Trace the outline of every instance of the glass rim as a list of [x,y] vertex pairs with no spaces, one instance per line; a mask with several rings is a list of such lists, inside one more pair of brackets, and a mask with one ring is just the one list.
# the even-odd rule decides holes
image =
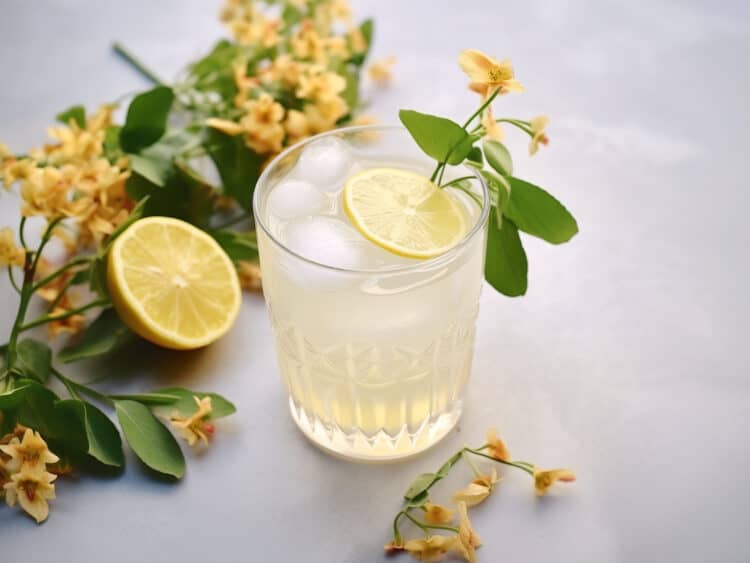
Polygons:
[[272,243],[287,253],[304,262],[320,268],[341,273],[374,275],[386,273],[390,274],[408,272],[423,268],[430,268],[449,261],[465,247],[484,226],[487,222],[491,206],[489,190],[484,179],[476,168],[466,165],[462,165],[479,183],[482,194],[482,209],[479,217],[473,226],[456,245],[445,252],[435,257],[418,261],[412,264],[401,265],[390,268],[348,268],[329,265],[306,257],[294,251],[272,234],[268,226],[260,214],[260,194],[262,190],[258,189],[267,182],[267,178],[276,165],[290,153],[299,150],[306,145],[322,138],[344,134],[379,130],[384,131],[401,131],[408,134],[408,130],[404,127],[399,125],[361,125],[338,128],[309,137],[286,148],[270,161],[257,180],[253,195],[253,214],[256,227],[260,227]]

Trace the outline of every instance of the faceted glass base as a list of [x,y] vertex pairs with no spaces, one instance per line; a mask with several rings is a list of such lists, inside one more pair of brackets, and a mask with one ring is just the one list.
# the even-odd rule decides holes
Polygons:
[[349,460],[365,462],[385,462],[403,459],[424,451],[439,442],[458,423],[462,410],[462,400],[455,401],[449,410],[434,418],[426,420],[416,432],[409,433],[406,426],[394,436],[382,431],[371,437],[359,431],[348,433],[324,423],[318,418],[310,415],[290,397],[289,401],[292,417],[305,436],[326,452]]

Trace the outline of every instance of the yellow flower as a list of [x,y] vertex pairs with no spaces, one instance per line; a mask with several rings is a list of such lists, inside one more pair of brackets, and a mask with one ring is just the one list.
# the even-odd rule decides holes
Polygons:
[[258,71],[258,75],[263,83],[278,82],[288,87],[297,87],[305,64],[295,60],[289,54],[281,54],[268,65]]
[[246,290],[253,291],[262,291],[262,280],[260,266],[256,263],[243,260],[238,261],[238,274],[241,287]]
[[260,46],[267,49],[274,47],[280,42],[281,37],[279,32],[282,27],[281,20],[266,17],[263,13],[255,9],[251,2],[232,2],[223,9],[221,17],[231,34],[240,45],[255,46]]
[[209,436],[213,434],[214,430],[214,426],[207,422],[210,418],[212,410],[211,398],[207,396],[202,399],[194,395],[194,399],[198,408],[194,414],[188,417],[183,417],[177,414],[172,415],[170,419],[172,425],[187,442],[191,446],[195,445],[199,440],[207,445]]
[[409,553],[414,559],[422,561],[438,561],[444,558],[449,551],[455,548],[459,540],[457,536],[434,535],[424,539],[415,539],[409,540],[404,543],[403,549]]
[[5,464],[8,470],[12,473],[20,470],[23,466],[29,469],[45,470],[46,464],[59,461],[59,457],[52,453],[49,449],[46,443],[38,433],[29,428],[26,428],[21,441],[16,437],[12,438],[9,444],[5,445],[0,445],[0,451],[11,457]]
[[459,541],[456,547],[465,559],[471,563],[476,563],[476,548],[482,545],[481,538],[473,528],[468,516],[467,506],[465,502],[459,502],[457,506],[459,514],[459,532],[458,537]]
[[323,49],[328,56],[335,57],[345,60],[350,57],[349,46],[345,38],[340,36],[325,37],[322,40]]
[[7,190],[14,182],[27,178],[36,167],[34,161],[30,159],[16,159],[12,156],[4,157],[0,163],[0,178]]
[[243,107],[245,113],[238,122],[215,118],[208,118],[205,123],[209,126],[230,135],[244,134],[246,145],[259,154],[276,153],[281,150],[285,132],[282,122],[284,115],[284,108],[268,94],[264,92],[255,100],[248,100]]
[[484,501],[490,495],[493,490],[495,485],[498,481],[497,471],[493,467],[491,475],[483,475],[475,479],[466,487],[456,492],[453,497],[454,502],[463,502],[468,506],[474,506]]
[[312,22],[306,19],[300,26],[296,33],[291,36],[290,41],[293,54],[296,58],[304,60],[311,60],[317,62],[325,62],[325,53],[323,43]]
[[20,247],[16,245],[13,230],[7,227],[0,229],[0,266],[21,266],[24,264],[25,256],[25,251]]
[[310,127],[308,119],[304,113],[297,110],[288,110],[284,126],[288,136],[287,140],[289,145],[293,144],[309,136],[310,134]]
[[425,521],[432,524],[436,524],[440,525],[449,523],[453,517],[454,511],[442,505],[426,502],[423,507],[425,513],[424,516]]
[[243,133],[245,131],[240,124],[229,120],[218,118],[208,118],[204,123],[208,126],[233,136]]
[[511,457],[507,447],[503,441],[497,435],[496,429],[492,428],[487,431],[486,439],[488,444],[487,453],[496,459],[503,461],[510,461]]
[[300,76],[299,85],[296,91],[297,97],[310,100],[317,100],[329,98],[339,94],[346,89],[346,79],[334,72],[329,71],[321,65],[309,65]]
[[371,64],[368,69],[368,75],[371,80],[376,83],[382,85],[388,84],[392,78],[392,66],[396,63],[396,59],[394,56],[390,56]]
[[544,496],[549,488],[557,481],[566,482],[571,482],[575,481],[576,477],[573,471],[567,469],[537,470],[535,467],[534,472],[535,489],[537,496]]
[[67,214],[70,204],[70,194],[78,175],[77,169],[70,164],[59,168],[52,166],[46,166],[42,168],[34,168],[22,182],[20,188],[20,194],[22,199],[21,210],[22,215],[27,216],[40,215],[50,220]]
[[247,67],[245,62],[242,62],[233,64],[233,74],[236,87],[238,91],[234,98],[234,102],[237,107],[241,107],[249,98],[249,91],[253,88],[259,86],[259,80],[254,77],[248,77],[246,74]]
[[[51,340],[62,333],[77,334],[85,327],[86,321],[85,316],[80,314],[74,314],[63,319],[52,321],[48,323],[48,330]],[[73,302],[66,293],[50,313],[53,316],[61,315],[75,308]]]
[[247,146],[259,154],[276,153],[281,150],[285,133],[282,122],[284,115],[284,108],[267,93],[262,93],[258,99],[248,101],[245,105],[246,113],[240,120],[240,124],[245,132],[245,142]]
[[304,113],[307,119],[311,133],[315,134],[333,129],[336,125],[336,122],[348,112],[348,107],[345,101],[339,96],[332,96],[320,99],[313,104],[309,104],[304,107]]
[[352,13],[350,5],[348,0],[332,0],[330,6],[330,12],[333,19],[342,21],[347,22],[351,21],[352,17]]
[[24,467],[22,470],[10,476],[10,481],[4,485],[7,504],[12,507],[18,502],[23,510],[31,515],[39,524],[48,517],[49,509],[47,501],[55,498],[55,487],[53,483],[57,476],[43,470]]
[[549,140],[545,132],[545,127],[549,122],[549,118],[543,115],[540,115],[530,120],[530,126],[532,133],[532,138],[529,145],[529,151],[530,155],[536,154],[540,143],[546,145],[548,144]]
[[521,92],[525,89],[514,77],[514,72],[510,62],[507,58],[501,62],[477,50],[467,49],[460,53],[458,63],[473,83],[486,85],[493,91],[499,88],[502,93],[514,91]]

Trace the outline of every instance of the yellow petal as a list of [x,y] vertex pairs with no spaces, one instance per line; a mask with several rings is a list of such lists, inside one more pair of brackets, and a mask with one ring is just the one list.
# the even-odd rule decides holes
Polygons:
[[534,470],[535,489],[537,496],[544,496],[549,488],[558,481],[565,482],[573,482],[576,478],[575,474],[572,470],[566,469],[540,470]]
[[454,511],[444,506],[427,502],[423,507],[425,512],[424,517],[425,521],[432,524],[446,524],[452,521]]
[[456,502],[464,502],[468,506],[474,506],[484,501],[490,494],[490,488],[484,485],[472,482],[466,487],[456,492],[453,496],[453,500]]
[[243,132],[243,128],[238,124],[232,121],[227,120],[218,118],[208,118],[205,123],[208,126],[221,131],[227,134],[232,136],[240,134]]
[[490,77],[491,70],[499,65],[498,61],[480,51],[472,49],[462,50],[458,57],[458,63],[461,68],[473,82],[486,84],[491,82]]

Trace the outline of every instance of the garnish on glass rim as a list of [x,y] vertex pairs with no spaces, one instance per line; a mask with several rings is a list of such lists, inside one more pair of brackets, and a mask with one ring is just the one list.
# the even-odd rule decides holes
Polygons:
[[485,266],[485,279],[498,291],[508,296],[519,296],[526,293],[528,267],[527,260],[518,231],[532,235],[553,244],[567,243],[578,231],[577,223],[569,211],[555,198],[542,188],[514,176],[511,154],[503,143],[504,133],[500,124],[509,124],[530,136],[529,154],[536,154],[539,146],[549,144],[545,129],[549,119],[545,116],[538,116],[527,120],[505,117],[495,119],[492,104],[500,96],[514,92],[523,92],[524,88],[516,79],[510,60],[499,61],[477,50],[469,49],[461,52],[458,62],[471,81],[469,85],[471,90],[480,94],[481,104],[461,125],[449,119],[412,110],[400,110],[399,117],[423,152],[437,162],[430,179],[442,188],[450,186],[462,190],[477,201],[475,196],[464,182],[470,180],[470,175],[442,183],[446,166],[463,164],[477,168],[487,183],[492,199]]

